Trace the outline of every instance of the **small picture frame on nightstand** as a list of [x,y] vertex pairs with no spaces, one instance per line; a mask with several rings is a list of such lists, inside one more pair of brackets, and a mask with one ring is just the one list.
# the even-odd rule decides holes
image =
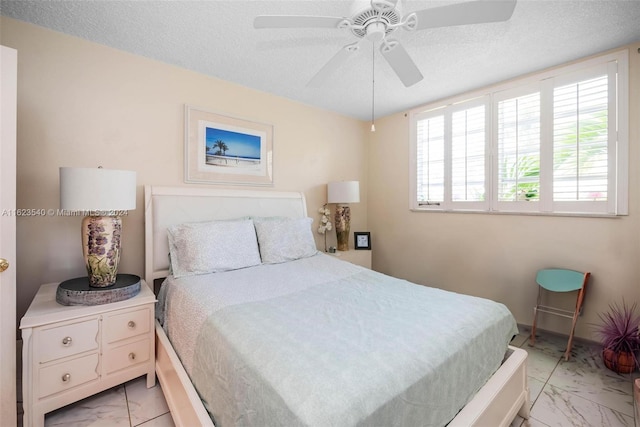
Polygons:
[[357,250],[371,250],[371,241],[370,232],[354,232],[354,248]]

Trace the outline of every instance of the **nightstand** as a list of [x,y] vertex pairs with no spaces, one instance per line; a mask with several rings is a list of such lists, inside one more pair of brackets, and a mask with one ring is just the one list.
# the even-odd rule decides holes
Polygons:
[[351,249],[347,251],[338,251],[332,254],[342,260],[370,269],[372,264],[371,257],[371,250],[357,250]]
[[147,375],[147,388],[155,386],[155,356],[154,313],[155,296],[143,280],[139,294],[126,300],[108,304],[89,306],[63,306],[55,301],[58,283],[45,284],[41,286],[20,324],[23,341],[23,387],[24,427],[43,426],[46,413],[66,405],[143,375]]

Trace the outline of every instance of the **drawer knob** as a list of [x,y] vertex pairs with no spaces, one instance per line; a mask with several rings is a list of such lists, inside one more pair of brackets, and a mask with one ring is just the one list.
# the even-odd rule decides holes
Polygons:
[[128,326],[130,329],[134,329],[136,325],[137,324],[133,321],[129,321],[128,324]]
[[128,356],[131,361],[134,361],[136,357],[135,354],[136,353],[131,352]]
[[69,382],[71,377],[69,373],[67,373],[62,376],[62,381],[66,383],[67,382]]
[[64,338],[63,337],[62,344],[65,346],[69,346],[72,342],[72,338],[68,336]]

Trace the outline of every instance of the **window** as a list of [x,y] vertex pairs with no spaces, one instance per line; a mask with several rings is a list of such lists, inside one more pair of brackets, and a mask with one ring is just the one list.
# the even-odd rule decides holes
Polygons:
[[622,51],[498,86],[487,94],[462,96],[442,104],[414,111],[411,115],[412,157],[412,208],[418,210],[470,211],[561,214],[627,215],[627,123],[628,53]]

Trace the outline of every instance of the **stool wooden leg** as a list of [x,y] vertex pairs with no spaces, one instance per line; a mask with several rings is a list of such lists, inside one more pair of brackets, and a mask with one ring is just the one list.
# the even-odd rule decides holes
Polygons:
[[534,308],[534,316],[529,346],[534,346],[535,342],[536,325],[537,321],[538,307],[540,306],[541,302],[541,291],[539,286],[538,290],[537,303],[535,307]]
[[564,356],[566,361],[568,361],[570,357],[573,342],[573,338],[578,316],[581,312],[584,299],[585,288],[584,284],[578,295],[576,304],[576,308],[573,316],[571,329],[568,342],[567,348]]
[[564,356],[565,360],[568,361],[570,357],[573,342],[573,338],[575,327],[577,322],[577,318],[579,313],[577,310],[574,314],[573,318],[572,325],[566,350]]
[[536,324],[537,318],[537,307],[538,306],[534,307],[534,316],[529,345],[532,346],[534,346],[535,342]]

